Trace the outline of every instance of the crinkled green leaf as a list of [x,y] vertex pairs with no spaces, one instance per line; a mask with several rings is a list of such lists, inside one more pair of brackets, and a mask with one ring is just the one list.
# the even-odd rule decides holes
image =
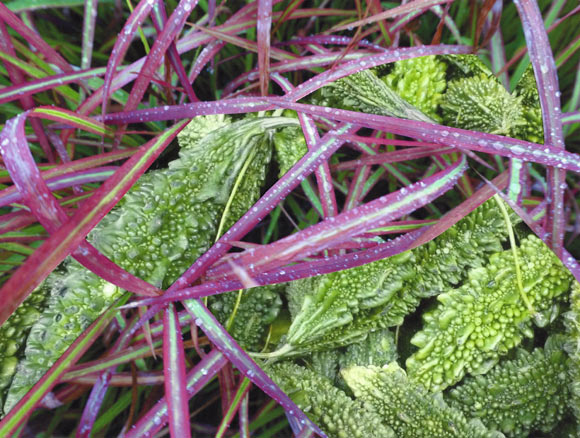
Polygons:
[[471,418],[479,418],[488,428],[503,432],[507,437],[520,438],[528,437],[530,432],[534,430],[549,432],[554,429],[569,408],[569,391],[567,385],[567,375],[566,356],[563,350],[561,337],[556,336],[549,339],[545,349],[538,348],[530,353],[522,349],[517,352],[517,358],[500,363],[485,375],[467,378],[464,383],[451,391],[448,398],[449,404]]
[[533,309],[534,315],[526,304],[519,288],[513,250],[508,250],[492,255],[489,265],[471,270],[464,285],[436,297],[440,303],[437,308],[423,315],[425,323],[424,328],[412,338],[412,343],[420,349],[406,361],[409,377],[435,392],[456,383],[467,373],[474,375],[486,373],[504,355],[511,349],[520,344],[525,336],[533,337],[532,318],[543,325],[554,319],[557,314],[557,305],[570,285],[571,275],[554,253],[537,237],[530,235],[522,241],[516,252],[521,270],[523,290]]
[[429,394],[421,385],[414,384],[408,380],[404,372],[395,361],[383,368],[373,366],[363,367],[357,366],[342,370],[342,376],[355,395],[357,399],[371,404],[383,419],[384,423],[393,428],[398,438],[501,438],[502,434],[489,431],[480,421],[467,419],[461,412],[447,406],[440,395]]
[[391,428],[384,424],[380,415],[375,411],[371,405],[359,400],[353,400],[342,391],[332,385],[331,381],[316,373],[298,365],[287,362],[283,362],[267,367],[266,371],[271,377],[313,421],[320,425],[321,429],[331,438],[394,438],[395,436]]

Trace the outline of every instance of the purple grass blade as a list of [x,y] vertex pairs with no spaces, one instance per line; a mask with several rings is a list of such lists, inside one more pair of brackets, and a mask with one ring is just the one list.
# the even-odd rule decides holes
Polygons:
[[[86,169],[93,169],[100,165],[127,158],[138,152],[138,149],[130,149],[122,151],[111,152],[81,159],[46,170],[41,173],[41,176],[45,181],[65,175],[72,174],[76,172],[81,172]],[[0,199],[13,196],[19,193],[16,186],[11,186],[0,191]]]
[[191,11],[197,4],[197,0],[181,0],[167,21],[166,25],[161,32],[155,41],[151,50],[144,63],[142,68],[133,85],[125,107],[126,110],[134,110],[141,101],[157,69],[161,63],[169,47],[175,38],[182,29]]
[[92,429],[95,421],[104,399],[104,397],[108,389],[111,379],[111,371],[107,370],[98,377],[92,388],[81,417],[75,436],[77,438],[90,438]]
[[381,153],[376,155],[367,155],[355,160],[345,161],[332,166],[331,169],[336,171],[341,170],[354,169],[360,166],[415,160],[416,159],[447,154],[454,152],[454,149],[450,147],[419,147],[411,149],[402,149],[390,152]]
[[[416,231],[385,243],[376,245],[371,249],[354,253],[339,255],[334,255],[323,259],[295,264],[286,267],[282,270],[278,268],[265,272],[253,275],[254,281],[260,285],[277,284],[309,277],[338,271],[358,266],[398,254],[407,250],[420,233]],[[149,305],[164,305],[168,303],[186,299],[202,298],[206,296],[242,289],[244,285],[238,280],[222,280],[226,278],[235,278],[235,272],[218,272],[214,269],[209,271],[211,278],[220,278],[220,281],[209,281],[200,285],[169,292],[160,297],[137,300],[127,304],[122,308],[132,308]],[[260,271],[259,267],[256,271]]]
[[42,54],[47,58],[45,59],[58,67],[62,72],[71,72],[72,68],[67,61],[63,58],[31,28],[27,26],[19,19],[17,15],[10,10],[4,3],[0,3],[0,19],[15,30],[18,35],[19,35]]
[[36,222],[36,218],[30,213],[26,211],[14,211],[16,212],[7,213],[0,216],[0,234],[21,229],[32,224]]
[[42,179],[27,143],[25,135],[24,124],[30,112],[25,112],[7,121],[0,135],[0,152],[14,184],[19,191],[23,201],[49,232],[68,220],[68,216],[58,203]]
[[[42,149],[46,157],[49,162],[54,162],[54,155],[50,146],[42,124],[40,121],[34,120],[31,125],[38,139]],[[4,22],[0,19],[0,50],[9,55],[17,58],[17,55]],[[20,88],[25,81],[23,73],[9,62],[5,62],[4,64],[9,76],[11,82],[15,87]],[[22,94],[15,97],[20,100],[21,106],[25,111],[34,107],[35,103],[32,97],[26,94]],[[6,87],[1,90],[4,91],[10,87]]]
[[[199,101],[192,87],[191,83],[188,79],[185,69],[177,51],[176,46],[174,41],[172,41],[168,49],[169,60],[176,74],[190,101]],[[164,28],[167,18],[163,0],[158,0],[154,9],[154,13],[152,15],[154,25],[158,33]]]
[[[338,212],[337,202],[332,183],[332,178],[329,166],[328,161],[324,161],[315,171],[316,178],[321,200],[324,216],[327,217],[335,216]],[[317,128],[314,122],[310,117],[306,116],[302,113],[298,113],[298,115],[303,133],[308,149],[313,149],[314,146],[320,139]],[[272,76],[285,92],[290,92],[293,88],[290,82],[285,78],[278,74]]]
[[[328,161],[326,160],[316,169],[315,173],[323,210],[324,217],[330,217],[335,216],[338,212],[338,208],[335,194],[332,182],[332,177],[329,166]],[[316,126],[311,118],[300,112],[298,115],[303,132],[309,150],[313,149],[320,139]]]
[[114,317],[118,311],[116,307],[117,303],[124,303],[130,295],[126,294],[114,304],[90,325],[70,346],[66,351],[44,375],[18,403],[13,408],[0,422],[0,437],[13,437],[20,426],[32,413],[34,409],[57,383],[66,370],[76,363],[98,337]]
[[240,346],[236,342],[221,325],[202,302],[198,300],[188,300],[183,303],[186,308],[192,315],[197,326],[201,328],[211,341],[226,357],[243,374],[256,385],[261,388],[264,392],[278,402],[290,415],[294,415],[302,425],[308,425],[314,430],[322,434],[320,430],[272,380]]
[[[367,138],[356,136],[350,136],[350,138],[357,141],[351,145],[365,154],[375,157],[374,156],[378,155],[375,150],[367,146],[366,143],[374,144],[375,143],[381,144],[409,146],[418,146],[422,147],[424,146],[437,148],[438,145],[427,142],[417,142],[402,140]],[[471,151],[463,148],[463,152],[470,158],[493,171],[495,171],[495,169],[485,161]],[[394,174],[403,184],[409,184],[408,179],[405,177],[401,178],[401,176]],[[393,173],[394,168],[386,163],[382,163],[382,166],[387,170]],[[436,159],[443,154],[432,153],[433,157]],[[365,188],[364,197],[368,192],[370,188]],[[413,156],[414,152],[410,152],[411,156]]]
[[[63,380],[72,380],[84,376],[94,376],[104,372],[108,369],[116,367],[120,365],[129,363],[135,360],[151,356],[150,346],[143,343],[128,348],[123,351],[115,351],[109,354],[104,358],[86,362],[71,369],[63,376]],[[155,341],[154,346],[156,348],[161,346],[161,341]]]
[[[96,377],[90,394],[85,405],[82,416],[77,427],[76,438],[90,438],[94,424],[105,397],[106,392],[112,381],[113,374],[115,373],[116,366],[112,366]],[[122,335],[117,341],[114,346],[107,355],[107,359],[112,354],[120,352],[127,347],[130,340],[127,336]],[[131,377],[131,385],[133,383]]]
[[[345,62],[363,58],[370,55],[368,52],[355,52],[344,54],[335,52],[327,54],[319,54],[308,56],[304,56],[293,59],[285,60],[270,65],[270,73],[282,73],[305,69],[313,70],[319,67],[323,67],[335,65],[343,65]],[[232,94],[234,90],[248,82],[256,79],[258,70],[255,68],[240,75],[225,86],[224,91],[225,96]]]
[[215,438],[223,438],[234,417],[239,411],[243,402],[248,395],[251,386],[251,382],[247,378],[243,378],[237,388],[232,391],[234,394],[232,400],[227,409],[222,411],[224,414],[217,431]]
[[461,41],[461,36],[458,28],[456,24],[446,11],[444,11],[442,7],[438,5],[433,6],[429,9],[439,18],[444,20],[445,25],[458,43]]
[[240,438],[250,438],[250,429],[249,406],[249,394],[246,394],[243,399],[240,405],[240,408],[238,413],[239,417],[239,424]]
[[[76,185],[103,181],[112,175],[119,168],[116,166],[110,166],[106,167],[72,173],[46,180],[46,184],[50,190],[58,190]],[[18,203],[22,201],[22,196],[20,192],[13,190],[6,194],[9,191],[5,190],[0,192],[0,207],[6,206],[12,203]]]
[[279,107],[303,112],[309,114],[341,121],[346,121],[370,128],[419,139],[430,142],[457,148],[494,154],[555,167],[580,173],[580,156],[549,145],[541,145],[507,137],[449,127],[431,123],[335,109],[329,112],[327,107],[294,103],[289,102],[285,99],[269,97],[265,99]]
[[[191,398],[211,380],[223,366],[227,365],[227,360],[225,356],[216,349],[212,349],[188,374],[186,379],[187,397]],[[168,420],[168,405],[165,397],[155,404],[153,408],[140,418],[138,422],[125,434],[125,438],[139,438],[152,436],[164,427]]]
[[288,18],[305,0],[293,0],[287,3],[285,8],[282,12],[278,17],[275,25],[272,31],[272,34],[275,34],[279,28]]
[[373,15],[364,19],[356,21],[340,26],[334,28],[333,30],[337,31],[350,29],[390,18],[399,16],[405,14],[419,11],[423,9],[427,9],[433,6],[451,2],[453,0],[415,0],[408,3],[387,10],[381,13]]
[[397,191],[317,224],[271,244],[246,251],[233,257],[236,263],[249,267],[248,271],[251,275],[254,268],[261,266],[270,268],[308,256],[328,248],[333,243],[344,241],[365,231],[385,225],[387,221],[393,220],[410,213],[431,202],[451,188],[467,168],[467,163],[463,154],[461,159],[446,169],[408,187],[404,187]]
[[222,413],[226,413],[232,401],[234,396],[235,386],[235,380],[233,370],[231,363],[229,363],[221,369],[218,375],[219,385],[220,389],[220,393],[221,409]]
[[[338,209],[336,198],[332,181],[332,177],[328,161],[324,161],[318,168],[315,173],[323,210],[324,217],[329,217],[336,216]],[[299,114],[299,118],[305,132],[309,149],[320,139],[318,133],[313,131],[316,129],[312,120],[303,114]]]
[[256,31],[258,54],[258,59],[260,91],[261,95],[265,97],[268,93],[268,87],[270,75],[269,69],[270,57],[270,35],[272,19],[272,0],[257,0],[258,5]]
[[216,0],[209,0],[208,3],[208,15],[210,24],[214,25],[216,10]]
[[[491,37],[488,47],[490,51],[492,70],[496,76],[501,71],[498,77],[501,82],[509,92],[509,79],[508,72],[503,70],[506,63],[506,59],[505,48],[500,26]],[[487,26],[491,25],[491,17],[488,17],[486,22]],[[497,1],[495,6],[499,4],[500,10],[502,7],[502,3]]]
[[[307,36],[295,37],[288,41],[282,41],[275,44],[276,46],[287,45],[307,45],[311,44],[332,45],[344,45],[346,46],[351,45],[355,42],[352,37],[336,35],[313,35],[311,36]],[[356,41],[356,46],[363,48],[367,48],[382,52],[387,50],[383,47],[364,39]]]
[[[156,385],[164,385],[164,377],[162,372],[154,372],[137,372],[136,377],[136,383],[139,385],[151,386]],[[113,387],[131,387],[133,384],[133,373],[129,372],[120,372],[112,375],[109,384]],[[96,385],[100,375],[85,375],[69,379],[63,377],[62,382],[66,381],[74,384],[87,385],[91,386]]]
[[209,43],[201,52],[196,58],[192,64],[188,78],[189,83],[193,83],[202,71],[205,66],[210,62],[215,59],[216,56],[222,49],[227,43],[220,41],[216,40]]
[[[530,58],[534,71],[542,109],[545,144],[561,149],[565,148],[561,121],[560,98],[557,71],[549,40],[539,8],[536,1],[528,0],[515,0],[515,4],[520,15]],[[561,169],[549,168],[548,172],[550,209],[548,209],[547,228],[549,235],[550,246],[558,256],[562,258],[562,253],[566,221],[564,209],[564,192],[566,188],[565,171]]]
[[174,305],[170,303],[167,307],[164,313],[163,360],[164,364],[165,388],[165,395],[167,406],[170,432],[171,438],[191,438],[191,430],[189,424],[189,410],[186,386],[185,355],[180,326],[177,317]]
[[[575,112],[570,112],[563,114],[562,121],[563,124],[567,124],[580,123],[580,111],[573,111]],[[580,68],[579,71],[580,73]]]
[[263,98],[255,97],[241,97],[239,98],[219,101],[201,102],[179,105],[166,105],[162,107],[141,110],[127,111],[117,113],[107,114],[104,119],[107,124],[123,125],[129,123],[140,123],[150,121],[162,121],[196,117],[200,115],[221,114],[244,114],[250,112],[264,111],[275,109],[271,103],[264,102]]
[[[71,161],[71,160],[65,145],[61,138],[55,131],[51,129],[47,129],[46,134],[52,144],[56,150],[58,155],[60,159],[63,163],[67,163]],[[31,118],[31,122],[33,120],[41,122],[35,118]]]
[[111,90],[115,72],[122,61],[132,41],[133,36],[140,26],[148,16],[154,4],[153,0],[141,0],[125,23],[123,28],[116,40],[110,56],[108,62],[102,90],[102,116],[106,114],[107,108],[108,96],[115,90]]
[[0,104],[5,103],[25,97],[47,90],[53,89],[54,87],[71,83],[78,83],[85,79],[101,76],[105,73],[105,69],[101,67],[92,69],[77,71],[70,73],[63,73],[51,76],[47,76],[40,79],[24,82],[20,81],[14,85],[4,87],[0,89]]
[[363,191],[365,184],[368,180],[371,170],[370,166],[366,165],[362,165],[355,168],[355,170],[349,186],[347,197],[344,204],[343,211],[346,211],[356,207],[360,204],[363,198]]
[[569,61],[580,48],[580,35],[573,40],[564,48],[559,51],[555,58],[556,66],[559,68]]
[[54,121],[70,127],[84,130],[93,133],[103,135],[110,135],[112,134],[106,126],[90,117],[85,116],[65,109],[48,106],[40,106],[29,112],[30,117]]
[[[566,125],[580,122],[580,111],[578,111],[580,100],[580,61],[577,65],[575,78],[571,93],[567,103],[565,107],[567,113],[563,114],[562,121],[563,125]],[[564,126],[564,135],[567,136],[573,133],[579,126]],[[580,5],[578,8],[580,9]]]

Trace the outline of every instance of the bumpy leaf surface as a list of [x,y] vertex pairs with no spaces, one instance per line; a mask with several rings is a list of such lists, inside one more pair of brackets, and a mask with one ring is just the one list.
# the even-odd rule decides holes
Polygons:
[[293,321],[287,336],[287,345],[298,346],[312,344],[329,332],[352,321],[355,316],[365,309],[376,307],[386,303],[401,284],[397,283],[386,283],[385,280],[390,274],[398,269],[398,265],[408,260],[410,254],[406,253],[398,256],[389,258],[350,269],[290,283],[287,290],[290,302],[290,311],[294,312]]
[[446,88],[446,64],[441,61],[435,56],[425,56],[395,62],[394,69],[387,75],[381,78],[386,84],[397,92],[400,96],[423,112],[434,120],[440,122],[441,118],[437,113],[442,95]]
[[217,296],[208,297],[209,308],[220,322],[243,348],[252,351],[258,351],[263,347],[268,328],[278,315],[282,305],[279,286],[264,286],[242,291],[238,293],[228,293]]
[[494,77],[481,74],[476,76],[459,79],[450,82],[441,102],[445,124],[466,129],[508,136],[514,136],[521,127],[527,124],[523,116],[523,109],[520,97],[512,96]]
[[316,351],[304,359],[315,372],[328,378],[341,388],[346,387],[340,375],[340,370],[346,368],[357,365],[362,366],[374,365],[375,366],[384,366],[397,359],[397,351],[394,339],[394,334],[388,329],[382,329],[368,334],[366,338],[358,342],[353,343],[343,348],[339,348],[331,350]]
[[414,120],[433,122],[433,120],[407,101],[378,77],[375,70],[365,70],[340,79],[322,88],[322,104],[329,106],[374,114],[404,118]]
[[516,130],[517,137],[528,141],[542,144],[544,139],[542,115],[538,90],[531,64],[523,74],[514,91],[514,94],[522,98],[522,114],[527,123]]
[[404,371],[394,361],[387,366],[381,368],[372,366],[366,367],[355,366],[342,371],[343,377],[357,398],[372,405],[382,418],[384,423],[392,427],[398,438],[494,438],[504,437],[501,433],[493,432],[486,429],[481,422],[466,419],[461,412],[446,405],[441,396],[430,394],[420,386],[408,381]]
[[488,428],[501,431],[508,437],[525,438],[532,431],[537,430],[547,432],[552,431],[567,411],[569,400],[569,393],[567,385],[566,358],[561,348],[561,342],[551,337],[548,342],[559,345],[546,345],[546,349],[536,349],[530,353],[524,350],[519,350],[516,359],[505,361],[497,365],[487,374],[466,379],[464,383],[451,391],[448,399],[451,406],[462,411],[468,417],[479,418]]
[[383,423],[381,418],[371,405],[359,400],[353,400],[342,391],[334,386],[329,379],[298,365],[286,362],[282,362],[270,366],[266,370],[276,384],[280,386],[305,413],[331,438],[396,438],[392,429]]
[[31,327],[39,320],[46,305],[47,297],[46,285],[41,285],[34,291],[22,305],[18,307],[16,311],[0,328],[0,408],[3,406],[5,391],[10,384],[13,376],[16,371],[19,359],[19,356],[22,352]]
[[276,132],[273,136],[274,149],[279,166],[279,176],[282,177],[299,159],[303,157],[308,150],[306,143],[306,141],[301,129],[297,127],[287,127]]
[[537,237],[531,235],[522,241],[517,253],[521,270],[523,291],[533,307],[534,315],[525,303],[518,285],[515,260],[511,249],[491,256],[489,265],[471,270],[465,284],[457,289],[453,289],[436,297],[440,303],[433,311],[424,314],[425,328],[415,335],[411,342],[420,349],[407,360],[407,371],[411,378],[433,391],[438,391],[456,383],[466,374],[483,374],[496,364],[500,356],[519,344],[525,336],[533,336],[532,317],[544,323],[553,319],[557,302],[570,285],[571,275],[552,251]]

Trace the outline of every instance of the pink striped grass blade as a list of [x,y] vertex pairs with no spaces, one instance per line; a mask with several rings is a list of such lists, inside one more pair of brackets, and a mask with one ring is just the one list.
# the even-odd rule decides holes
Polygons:
[[164,365],[165,387],[165,396],[168,408],[170,433],[172,438],[191,438],[191,429],[189,423],[189,410],[186,386],[185,355],[180,326],[177,317],[174,305],[170,303],[166,308],[164,314],[163,359]]

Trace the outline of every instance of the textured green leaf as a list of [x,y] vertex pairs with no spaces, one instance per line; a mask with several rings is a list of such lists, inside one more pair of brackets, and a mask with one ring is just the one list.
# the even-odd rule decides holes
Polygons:
[[523,290],[535,313],[531,312],[524,300],[518,285],[518,278],[513,251],[509,250],[491,256],[489,265],[471,270],[464,285],[438,296],[439,305],[434,310],[423,315],[425,323],[423,330],[415,335],[411,342],[420,349],[407,360],[407,371],[411,379],[421,383],[432,391],[439,391],[459,381],[467,373],[475,375],[485,373],[497,362],[500,357],[519,344],[525,336],[533,336],[532,319],[544,323],[551,321],[557,314],[557,304],[570,285],[571,275],[552,251],[537,237],[530,235],[522,241],[517,251],[521,272]]
[[434,55],[409,59],[395,62],[393,70],[387,75],[381,78],[385,83],[393,89],[404,99],[416,107],[434,120],[440,122],[442,118],[437,114],[442,94],[446,88],[446,64],[441,61]]
[[384,280],[392,274],[398,272],[400,266],[410,258],[410,252],[401,255],[371,263],[354,268],[321,276],[308,278],[290,283],[287,289],[290,311],[293,316],[293,321],[286,338],[286,346],[281,348],[282,353],[298,349],[305,349],[316,348],[316,344],[326,335],[352,322],[357,315],[367,309],[383,305],[388,302],[397,289],[403,286],[401,282],[388,282]]
[[250,351],[258,351],[262,349],[269,326],[278,315],[282,305],[282,301],[280,297],[280,286],[274,285],[254,288],[243,291],[208,297],[208,307],[220,322],[243,348]]
[[47,294],[44,286],[39,286],[4,324],[0,328],[0,363],[2,364],[0,370],[0,408],[4,403],[4,393],[6,389],[10,384],[17,367],[19,357],[22,353],[31,326],[37,322],[41,315],[46,305]]
[[276,156],[276,158],[279,164],[279,177],[282,177],[308,150],[306,143],[306,141],[301,129],[297,127],[289,127],[278,131],[274,134],[273,139]]
[[433,120],[403,98],[394,90],[379,78],[374,70],[365,70],[338,80],[322,88],[319,99],[324,106],[335,107],[351,110],[374,114],[404,118],[414,120],[432,122]]
[[[84,268],[75,261],[71,260],[62,271],[52,273],[41,287],[50,294],[46,299],[46,307],[34,323],[26,340],[25,357],[19,361],[7,395],[4,407],[5,412],[9,411],[44,374],[47,370],[64,352],[74,341],[122,292],[119,288],[103,280]],[[29,298],[22,304],[27,305]]]
[[514,137],[518,130],[527,123],[523,116],[523,108],[520,97],[512,96],[495,77],[481,74],[476,76],[459,79],[448,84],[448,88],[442,99],[441,104],[445,124],[460,128]]
[[271,377],[313,421],[317,423],[329,438],[392,438],[396,437],[391,428],[383,424],[382,419],[370,404],[349,398],[344,392],[333,386],[330,380],[316,373],[298,365],[287,362],[282,362],[268,367],[266,370]]
[[523,74],[514,91],[514,94],[522,98],[522,114],[527,123],[516,130],[517,137],[527,141],[543,144],[544,139],[542,113],[540,103],[539,95],[535,78],[532,66],[530,65]]
[[503,432],[507,437],[526,438],[533,429],[549,433],[563,417],[568,408],[569,400],[569,391],[567,385],[566,355],[561,348],[561,338],[555,337],[549,339],[545,349],[536,349],[530,353],[524,350],[519,350],[516,359],[502,362],[485,375],[468,378],[464,383],[450,392],[448,400],[451,406],[463,412],[467,417],[478,418],[489,428]]
[[398,438],[499,438],[504,435],[487,430],[479,420],[468,420],[461,412],[446,405],[440,395],[429,394],[424,388],[409,381],[404,372],[395,361],[383,368],[373,366],[363,367],[357,366],[342,370],[343,377],[358,399],[371,404],[383,419],[383,422],[393,428]]
[[340,370],[354,366],[385,366],[397,359],[397,350],[394,339],[394,334],[388,329],[382,329],[368,334],[366,338],[358,342],[353,343],[345,347],[329,350],[317,351],[308,356],[304,359],[316,373],[329,379],[339,387],[345,390],[346,386],[340,374]]

